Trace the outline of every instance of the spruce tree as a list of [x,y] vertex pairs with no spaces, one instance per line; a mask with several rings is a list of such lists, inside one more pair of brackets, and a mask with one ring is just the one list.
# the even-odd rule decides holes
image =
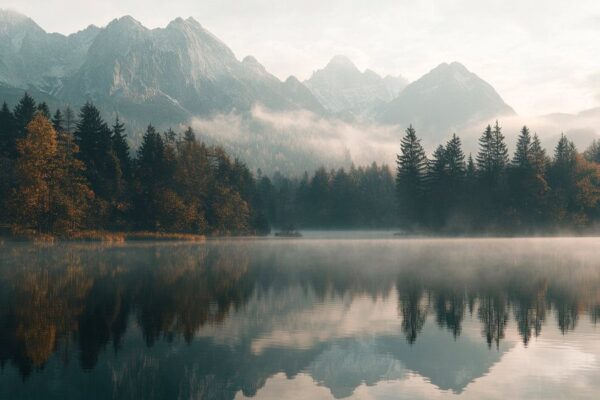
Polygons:
[[516,150],[514,156],[512,160],[512,166],[519,169],[524,170],[528,169],[530,167],[531,157],[530,151],[531,149],[531,138],[529,130],[526,126],[523,126],[517,140]]
[[491,126],[489,124],[485,129],[481,136],[479,140],[479,149],[478,153],[476,157],[477,165],[477,169],[483,178],[484,177],[488,178],[492,173],[493,169],[493,165],[494,153],[493,149],[494,145],[494,140]]
[[504,136],[501,131],[501,127],[499,125],[497,120],[492,131],[492,146],[493,152],[492,163],[494,170],[495,175],[498,176],[503,173],[503,172],[509,163],[508,149],[506,145]]
[[598,163],[600,163],[600,140],[598,139],[594,139],[588,148],[585,150],[584,155],[585,159],[591,162]]
[[37,112],[41,113],[46,119],[50,120],[51,116],[50,114],[50,110],[48,106],[45,102],[42,102],[37,105]]
[[76,126],[77,122],[75,114],[69,106],[67,106],[64,111],[64,127],[67,132],[73,133],[76,128]]
[[125,180],[129,180],[131,176],[131,163],[130,150],[125,131],[125,125],[119,121],[118,114],[115,119],[115,123],[112,127],[112,146],[115,154],[118,159],[123,176]]
[[448,174],[450,180],[455,181],[453,184],[463,180],[466,171],[465,158],[462,148],[461,139],[454,133],[452,137],[447,143],[445,151]]
[[15,119],[6,102],[4,102],[0,111],[0,157],[4,157],[8,158],[16,155],[16,124]]
[[64,124],[64,120],[60,109],[57,109],[53,117],[52,118],[52,123],[54,127],[55,130],[60,133],[61,132],[65,130]]
[[397,164],[396,183],[401,217],[409,228],[421,222],[422,218],[423,210],[424,183],[427,165],[427,159],[423,148],[420,141],[417,137],[414,129],[411,124],[407,130],[401,142],[401,152],[397,156]]
[[113,149],[112,132],[111,130],[101,117],[98,109],[92,103],[86,103],[81,109],[78,122],[76,126],[75,139],[80,150],[79,157],[86,165],[86,176],[92,188],[98,197],[110,203],[114,201],[121,189],[121,181],[122,173],[119,161]]
[[26,134],[26,128],[29,123],[33,118],[36,112],[36,104],[34,99],[26,92],[15,107],[13,112],[15,120],[16,126],[16,139],[24,138]]

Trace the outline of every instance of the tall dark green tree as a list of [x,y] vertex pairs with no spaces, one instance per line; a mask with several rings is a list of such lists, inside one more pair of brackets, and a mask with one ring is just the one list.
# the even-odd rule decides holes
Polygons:
[[425,185],[425,177],[427,165],[427,159],[423,148],[421,142],[418,138],[414,129],[411,124],[407,130],[401,142],[401,150],[397,157],[397,164],[396,183],[398,195],[400,214],[404,224],[408,227],[413,227],[422,222],[423,212],[423,200]]
[[113,150],[119,162],[122,173],[125,180],[129,180],[131,177],[131,163],[130,148],[128,143],[124,124],[119,119],[118,114],[115,119],[115,122],[112,127],[112,144]]
[[114,151],[111,130],[101,117],[98,109],[91,103],[87,103],[80,109],[79,120],[76,126],[75,139],[80,150],[79,157],[86,165],[86,177],[96,195],[108,203],[108,210],[112,207],[122,188],[122,173],[119,160]]
[[37,105],[37,112],[41,113],[45,118],[49,120],[51,119],[50,110],[48,106],[45,102],[42,102]]
[[60,109],[57,109],[54,115],[51,120],[55,130],[60,133],[61,132],[65,130],[64,123],[64,119],[62,113]]
[[16,152],[16,121],[6,102],[4,102],[0,111],[0,157],[12,157]]
[[20,139],[25,137],[26,133],[26,128],[29,123],[33,118],[37,110],[36,103],[34,99],[26,92],[15,107],[13,112],[15,120],[16,126],[16,139]]

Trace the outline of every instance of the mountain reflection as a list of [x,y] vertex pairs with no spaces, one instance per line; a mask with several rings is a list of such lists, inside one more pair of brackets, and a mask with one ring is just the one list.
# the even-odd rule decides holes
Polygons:
[[[316,381],[330,388],[335,397],[347,397],[363,382],[374,384],[381,380],[400,379],[410,372],[417,372],[442,389],[460,393],[468,383],[483,375],[508,347],[503,344],[508,329],[515,329],[525,346],[541,334],[551,315],[563,335],[573,330],[586,315],[594,325],[600,317],[600,260],[566,255],[553,247],[519,249],[492,242],[481,242],[477,247],[462,241],[401,243],[391,241],[382,243],[333,241],[325,247],[316,242],[268,242],[232,241],[193,245],[148,245],[113,247],[67,245],[47,248],[22,245],[0,246],[0,363],[3,371],[11,364],[25,380],[45,373],[49,361],[70,371],[94,371],[110,360],[111,375],[109,397],[148,397],[145,391],[170,369],[180,377],[155,389],[154,397],[174,397],[233,398],[238,391],[248,396],[255,395],[269,377],[283,371],[289,378],[308,370]],[[479,349],[469,338],[459,342],[466,317],[479,320],[481,337],[490,349]],[[395,320],[378,326],[360,320],[389,304],[395,305]],[[166,357],[166,346],[181,341],[191,348]],[[442,371],[437,363],[456,366]],[[421,340],[428,345],[411,352]],[[135,338],[142,341],[146,351],[141,351]],[[348,360],[335,368],[338,359]],[[439,329],[427,325],[430,319]]]

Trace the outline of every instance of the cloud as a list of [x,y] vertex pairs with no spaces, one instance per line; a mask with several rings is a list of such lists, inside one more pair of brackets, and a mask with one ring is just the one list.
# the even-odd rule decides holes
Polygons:
[[220,115],[207,119],[196,118],[191,121],[191,125],[202,138],[210,143],[220,144],[248,163],[253,168],[259,168],[268,173],[279,171],[288,174],[297,175],[306,170],[311,171],[321,166],[329,168],[348,167],[352,164],[363,165],[374,162],[392,164],[403,132],[400,127],[385,126],[362,120],[348,121],[337,118],[328,118],[306,111],[275,112],[260,106],[255,106],[250,113],[242,116],[233,114]]

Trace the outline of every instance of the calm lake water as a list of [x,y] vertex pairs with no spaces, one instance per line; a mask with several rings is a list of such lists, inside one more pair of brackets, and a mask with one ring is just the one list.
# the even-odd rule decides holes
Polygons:
[[599,398],[600,382],[600,239],[399,239],[387,234],[353,234],[340,239],[338,234],[314,234],[298,240],[272,239],[211,241],[205,244],[135,244],[116,247],[93,245],[66,245],[42,247],[24,245],[0,245],[0,399],[87,399],[328,399],[332,398],[397,399],[463,398],[468,399],[556,399]]

